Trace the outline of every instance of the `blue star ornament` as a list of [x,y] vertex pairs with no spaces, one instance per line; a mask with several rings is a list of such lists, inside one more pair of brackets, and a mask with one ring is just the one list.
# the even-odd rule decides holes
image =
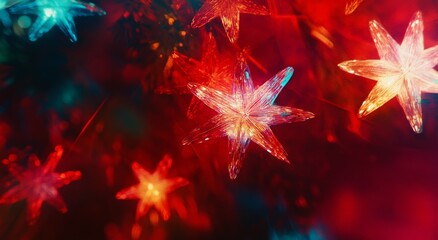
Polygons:
[[17,14],[33,14],[38,16],[29,31],[29,39],[34,42],[51,29],[54,25],[58,25],[61,30],[69,37],[70,41],[75,42],[77,41],[76,30],[73,17],[80,16],[89,16],[96,15],[101,16],[107,14],[104,10],[96,6],[92,3],[87,3],[74,0],[38,0],[34,1],[23,1],[10,8],[10,12]]

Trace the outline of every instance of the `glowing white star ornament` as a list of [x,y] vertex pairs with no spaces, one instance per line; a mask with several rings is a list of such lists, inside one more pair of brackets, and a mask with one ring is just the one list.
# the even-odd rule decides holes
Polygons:
[[251,0],[206,0],[204,4],[200,9],[193,19],[191,24],[193,28],[198,28],[203,26],[215,18],[220,17],[226,33],[230,41],[234,43],[238,40],[239,31],[240,13],[250,14],[255,15],[269,15],[269,11],[267,7],[255,3]]
[[434,68],[438,63],[438,45],[428,49],[424,49],[423,29],[424,30],[422,15],[420,11],[414,14],[406,31],[402,44],[400,45],[391,37],[381,24],[374,20],[370,22],[370,30],[381,60],[353,60],[340,63],[339,67],[343,70],[353,74],[375,80],[377,83],[359,109],[359,116],[365,116],[377,109],[385,103],[396,96],[414,132],[421,133],[423,125],[422,121],[421,100],[421,92],[438,92],[438,73]]
[[193,130],[183,141],[184,145],[195,143],[200,143],[216,137],[228,136],[230,161],[228,168],[230,178],[235,179],[240,171],[243,159],[248,146],[251,140],[279,159],[288,162],[286,152],[271,130],[269,126],[284,123],[291,122],[304,121],[314,117],[313,113],[290,107],[273,105],[276,98],[293,74],[293,68],[287,67],[255,90],[254,88],[249,69],[243,57],[240,57],[237,62],[233,84],[233,89],[232,93],[223,92],[214,88],[195,83],[189,83],[188,87],[196,97],[197,97],[209,107],[216,111],[218,114],[202,126]]
[[77,41],[76,30],[73,17],[80,16],[88,16],[97,15],[101,16],[107,14],[104,10],[92,4],[74,0],[36,0],[34,1],[23,1],[10,8],[11,13],[18,14],[33,14],[38,16],[29,31],[29,38],[31,41],[35,41],[51,29],[54,25],[58,25],[61,30],[69,37],[70,41],[75,42]]

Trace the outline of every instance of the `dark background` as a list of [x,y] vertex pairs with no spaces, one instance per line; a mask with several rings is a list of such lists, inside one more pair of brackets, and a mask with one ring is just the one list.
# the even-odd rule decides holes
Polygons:
[[[241,15],[240,38],[237,45],[230,44],[224,33],[220,20],[216,19],[202,29],[190,29],[190,22],[202,1],[162,0],[108,0],[93,2],[108,12],[104,17],[75,17],[79,42],[72,44],[56,26],[36,42],[28,42],[25,30],[17,26],[19,16],[11,15],[13,27],[3,26],[0,41],[0,157],[5,158],[12,151],[35,153],[44,161],[55,145],[63,145],[66,152],[56,171],[81,170],[82,179],[59,189],[70,211],[63,215],[47,203],[43,204],[41,216],[35,225],[26,225],[26,202],[0,206],[0,239],[130,239],[137,201],[117,200],[114,195],[120,190],[137,183],[129,165],[135,160],[151,173],[165,153],[169,153],[175,160],[169,177],[182,176],[191,182],[168,196],[173,211],[170,221],[164,222],[153,209],[139,222],[143,229],[141,239],[374,239],[438,239],[438,194],[436,177],[438,172],[438,97],[434,94],[423,94],[424,133],[415,134],[411,129],[398,102],[394,99],[363,119],[357,119],[356,112],[376,82],[342,72],[336,64],[352,59],[378,59],[368,28],[368,21],[378,19],[396,40],[401,42],[409,20],[416,11],[422,10],[425,24],[425,48],[438,44],[438,4],[433,0],[402,1],[386,0],[365,0],[352,15],[343,14],[346,1],[318,0],[269,0],[261,3],[269,5],[272,16]],[[316,113],[316,118],[306,122],[272,126],[273,131],[288,153],[292,164],[288,166],[252,143],[240,174],[235,181],[229,180],[227,169],[227,140],[223,138],[192,146],[181,146],[182,138],[213,115],[213,111],[206,109],[193,121],[185,116],[191,96],[187,94],[159,95],[155,90],[181,80],[176,71],[170,78],[162,72],[173,49],[198,60],[201,55],[201,47],[206,31],[211,31],[217,40],[220,52],[238,52],[238,48],[247,48],[252,59],[249,63],[255,84],[259,85],[287,66],[295,67],[295,74],[276,100],[276,104],[300,108]],[[10,177],[5,166],[0,171],[0,193],[5,193]],[[100,104],[106,101],[83,135],[78,135]],[[169,18],[176,20],[170,26]]]

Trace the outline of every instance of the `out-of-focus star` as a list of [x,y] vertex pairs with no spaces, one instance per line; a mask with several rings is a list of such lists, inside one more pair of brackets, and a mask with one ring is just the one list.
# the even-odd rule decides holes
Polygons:
[[340,63],[339,67],[343,70],[353,74],[375,80],[377,83],[359,109],[359,116],[365,116],[377,109],[385,103],[396,96],[413,130],[417,133],[421,133],[422,129],[421,92],[438,92],[438,73],[434,68],[438,63],[438,45],[425,50],[423,35],[424,26],[421,11],[414,14],[406,31],[402,44],[400,45],[391,37],[381,24],[374,20],[370,22],[370,30],[381,60],[353,60]]
[[[172,86],[165,86],[158,89],[158,93],[188,92],[187,87],[187,82],[195,82],[203,84],[210,87],[215,88],[223,92],[231,92],[231,83],[233,76],[233,67],[235,60],[231,57],[219,54],[217,47],[217,44],[211,32],[204,43],[202,57],[200,61],[186,56],[176,51],[172,55],[173,64],[183,73],[183,77],[175,76]],[[187,112],[187,116],[192,119],[194,118],[203,104],[199,99],[193,96]]]
[[63,213],[67,212],[67,207],[57,189],[79,179],[81,176],[81,171],[69,171],[61,173],[54,172],[57,165],[63,154],[63,149],[61,146],[57,146],[54,152],[50,154],[46,162],[42,164],[36,155],[31,155],[28,159],[28,169],[22,169],[16,162],[16,155],[10,155],[8,159],[3,160],[3,163],[7,165],[11,173],[18,182],[18,184],[12,187],[0,197],[0,204],[12,204],[26,198],[28,211],[27,213],[28,221],[31,224],[35,223],[40,214],[40,210],[43,202],[47,202]]
[[139,181],[139,184],[133,186],[122,190],[116,194],[116,199],[138,199],[140,200],[137,206],[136,215],[137,220],[143,216],[149,211],[150,207],[154,206],[162,216],[164,220],[168,220],[170,216],[170,209],[167,200],[167,195],[176,189],[186,185],[190,182],[183,178],[167,178],[168,171],[172,165],[172,160],[169,155],[165,155],[158,165],[154,173],[150,173],[144,169],[136,161],[132,165],[132,169],[134,173]]
[[314,117],[313,113],[290,107],[273,105],[276,98],[293,74],[293,68],[287,67],[255,90],[251,78],[249,69],[246,62],[243,57],[240,57],[236,65],[234,81],[232,85],[232,93],[223,92],[214,88],[195,83],[189,83],[188,86],[195,96],[219,114],[214,117],[202,126],[193,130],[183,141],[184,145],[195,143],[200,143],[216,137],[228,136],[229,146],[230,162],[228,167],[230,179],[235,179],[240,171],[243,158],[250,141],[251,140],[279,159],[288,162],[287,158],[287,154],[269,126],[289,122],[304,121]]
[[29,31],[29,39],[34,42],[51,29],[54,25],[58,25],[61,30],[69,37],[70,41],[75,42],[77,41],[76,30],[73,17],[80,16],[88,16],[97,15],[101,16],[107,14],[104,10],[92,4],[74,0],[37,0],[33,1],[23,1],[10,8],[11,13],[18,14],[33,14],[38,16]]
[[206,0],[206,1],[197,13],[193,19],[191,24],[193,28],[197,28],[201,27],[209,22],[216,17],[220,17],[226,33],[229,39],[233,43],[237,41],[239,33],[239,29],[240,13],[250,14],[257,15],[269,15],[269,9],[265,6],[254,3],[252,0]]

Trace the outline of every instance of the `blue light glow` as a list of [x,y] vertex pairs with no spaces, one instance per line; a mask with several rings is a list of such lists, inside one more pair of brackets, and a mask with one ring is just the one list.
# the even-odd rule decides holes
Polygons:
[[10,8],[10,12],[16,14],[33,14],[38,16],[37,18],[29,30],[29,39],[34,42],[47,32],[56,24],[69,38],[71,42],[76,42],[77,40],[75,24],[72,17],[81,16],[87,16],[96,15],[101,16],[107,14],[104,10],[91,3],[86,3],[73,0],[38,0],[34,1],[23,1]]

